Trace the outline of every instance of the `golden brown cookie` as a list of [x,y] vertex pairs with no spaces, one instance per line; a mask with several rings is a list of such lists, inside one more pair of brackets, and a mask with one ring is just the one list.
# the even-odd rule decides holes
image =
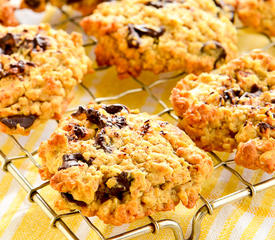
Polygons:
[[83,76],[91,69],[91,61],[86,55],[83,47],[81,35],[77,33],[68,34],[61,30],[54,30],[48,25],[43,24],[36,26],[31,26],[23,25],[16,27],[4,27],[0,26],[0,131],[10,134],[28,134],[31,129],[41,122],[52,118],[59,119],[73,97],[72,92],[75,85],[82,81]]
[[226,151],[230,152],[237,148],[236,162],[242,165],[253,169],[260,168],[268,172],[273,172],[275,169],[275,153],[274,149],[275,127],[275,58],[259,50],[255,50],[250,53],[242,56],[232,61],[213,72],[209,73],[204,73],[198,76],[192,74],[179,81],[177,85],[172,91],[171,100],[174,108],[180,119],[179,123],[179,127],[186,131],[189,136],[195,141],[198,146],[208,151]]
[[4,25],[5,26],[14,26],[18,25],[18,21],[16,19],[14,15],[15,7],[11,5],[9,0],[0,0],[0,24]]
[[113,65],[117,66],[117,71],[120,77],[137,76],[144,70],[152,71],[157,74],[159,73],[180,70],[188,72],[195,72],[210,71],[222,62],[227,61],[235,57],[237,50],[236,44],[237,40],[235,27],[223,14],[219,14],[221,9],[215,6],[214,1],[196,0],[170,0],[165,1],[133,0],[125,0],[99,4],[94,13],[90,16],[85,18],[81,23],[87,34],[95,36],[98,40],[95,51],[97,62],[100,66]]
[[262,32],[272,36],[275,36],[275,0],[237,0],[237,12],[238,16],[243,23],[247,26],[252,27],[256,29],[260,32]]
[[86,216],[97,216],[107,223],[115,225],[121,225],[149,215],[155,212],[172,210],[181,201],[186,207],[191,208],[195,205],[202,184],[212,171],[212,160],[204,151],[199,149],[183,131],[158,117],[136,111],[129,110],[126,106],[118,104],[110,105],[101,105],[91,104],[86,107],[80,106],[77,112],[62,120],[48,141],[42,143],[39,149],[39,155],[42,160],[43,165],[39,172],[43,180],[49,179],[52,187],[61,193],[59,198],[56,202],[57,209],[79,209]]
[[91,14],[96,7],[99,3],[105,1],[103,0],[22,0],[21,4],[21,8],[29,8],[33,10],[34,11],[39,12],[44,11],[48,2],[54,6],[60,8],[64,5],[68,5],[77,10],[83,13],[84,15]]

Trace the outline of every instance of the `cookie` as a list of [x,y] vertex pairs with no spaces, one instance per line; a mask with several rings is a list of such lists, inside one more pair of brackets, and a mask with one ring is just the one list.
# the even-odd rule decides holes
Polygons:
[[237,40],[235,27],[232,24],[223,14],[219,14],[221,10],[212,1],[196,0],[188,0],[184,1],[180,0],[153,1],[145,0],[123,0],[99,4],[93,14],[83,19],[81,24],[88,35],[94,35],[98,41],[95,51],[97,62],[99,66],[116,65],[119,77],[138,76],[142,70],[146,70],[154,72],[155,74],[179,70],[189,72],[196,72],[209,71],[225,61],[227,61],[235,57],[237,50],[236,44]]
[[31,26],[23,25],[16,27],[4,27],[0,26],[0,131],[10,134],[28,134],[30,130],[41,122],[52,118],[59,119],[72,98],[72,91],[75,85],[82,81],[83,76],[91,69],[91,61],[85,54],[84,48],[82,46],[82,38],[80,34],[76,33],[68,34],[61,30],[52,30],[49,25],[42,24],[37,26]]
[[81,12],[85,15],[87,15],[93,12],[93,11],[99,3],[105,1],[103,0],[22,0],[21,4],[21,8],[29,8],[33,10],[34,11],[39,12],[44,11],[48,2],[52,5],[57,7],[60,8],[65,5],[68,5],[72,7],[72,8]]
[[237,12],[238,16],[245,26],[253,27],[254,28],[260,32],[265,33],[271,36],[275,36],[275,0],[238,0],[237,3]]
[[274,143],[275,133],[275,58],[259,50],[255,50],[247,54],[242,56],[232,61],[218,69],[210,73],[204,73],[198,76],[191,74],[178,82],[176,87],[172,90],[171,101],[176,112],[179,117],[179,127],[185,130],[198,146],[208,151],[225,151],[230,152],[237,148],[236,162],[241,165],[254,169],[260,168],[270,173],[274,171],[275,167],[275,147]]
[[9,0],[0,0],[0,24],[4,25],[5,26],[14,26],[18,25],[18,21],[16,19],[14,15],[15,7],[11,5]]
[[124,224],[149,215],[155,212],[172,210],[181,201],[188,209],[195,205],[202,184],[212,171],[212,160],[203,150],[199,149],[183,131],[158,117],[136,111],[130,110],[125,106],[120,104],[108,105],[101,105],[91,104],[86,107],[80,106],[77,111],[66,118],[60,121],[59,125],[48,141],[42,143],[39,149],[39,154],[43,165],[39,172],[43,180],[49,179],[51,187],[60,192],[60,196],[55,205],[58,210],[71,209],[78,209],[86,216],[97,216],[106,223],[116,225]]

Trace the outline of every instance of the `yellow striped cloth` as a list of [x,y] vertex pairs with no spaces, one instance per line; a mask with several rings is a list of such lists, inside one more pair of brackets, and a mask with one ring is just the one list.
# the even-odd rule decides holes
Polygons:
[[[256,195],[253,199],[249,198],[226,206],[216,210],[212,216],[207,216],[203,222],[200,239],[215,240],[213,239],[252,240],[275,239],[275,215],[274,188]],[[0,171],[0,239],[31,240],[41,240],[45,239],[60,240],[65,238],[57,229],[50,227],[48,218],[36,204],[31,204],[26,197],[26,193],[21,189],[11,175]],[[141,87],[132,80],[126,79],[122,80],[116,79],[115,70],[112,68],[86,77],[84,84],[90,88],[97,97],[110,96],[116,95],[126,90]],[[218,169],[205,185],[201,194],[209,200],[215,199],[238,190],[244,187],[235,176],[224,169]],[[196,208],[190,210],[185,208],[180,204],[175,211],[166,212],[153,215],[156,220],[167,218],[175,220],[180,224],[186,238],[190,235],[192,217],[196,211],[203,203],[198,201]],[[132,108],[140,108],[144,111],[156,113],[163,109],[144,92],[137,92],[121,98],[117,101]],[[40,142],[46,139],[54,129],[56,124],[53,120],[46,124],[41,126],[28,137],[16,136],[19,142],[30,151],[38,148]],[[52,8],[48,8],[46,14],[36,15],[27,10],[17,13],[24,24],[42,20],[53,23],[59,23],[66,19]],[[266,45],[268,41],[266,37],[250,32],[239,31],[239,46],[242,51],[246,51]],[[96,217],[91,220],[107,237],[149,223],[148,218],[118,227],[113,227],[104,224]],[[88,228],[83,220],[78,216],[69,218],[65,221],[81,239],[97,239],[96,234]],[[36,187],[41,181],[36,169],[28,160],[19,160],[14,163],[29,181]],[[22,154],[15,146],[11,138],[0,133],[0,149],[8,156],[14,156]],[[260,171],[252,171],[237,166],[236,168],[249,182],[256,183],[272,176]],[[176,79],[156,86],[152,90],[158,97],[167,103],[171,88],[175,85]],[[83,89],[78,86],[75,99],[71,106],[88,103],[91,99]],[[143,240],[158,239],[174,239],[171,230],[162,230],[157,236],[151,234],[138,238]],[[56,193],[47,186],[41,193],[51,205]],[[158,79],[150,73],[144,73],[140,79],[148,85]],[[69,30],[75,29],[75,25],[64,22],[60,27]]]

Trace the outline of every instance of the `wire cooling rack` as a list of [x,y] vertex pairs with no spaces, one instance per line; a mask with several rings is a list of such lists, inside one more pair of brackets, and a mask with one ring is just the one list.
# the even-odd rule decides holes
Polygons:
[[[15,147],[25,154],[22,155],[9,157],[0,148],[0,160],[2,156],[2,170],[10,173],[24,190],[27,192],[29,200],[38,204],[46,215],[50,218],[51,225],[58,228],[64,234],[67,239],[74,240],[79,239],[66,223],[63,219],[68,216],[79,215],[83,218],[89,228],[96,233],[101,240],[124,240],[129,239],[150,233],[158,234],[161,229],[170,229],[172,230],[176,240],[180,240],[184,239],[182,230],[179,224],[175,221],[170,219],[156,220],[150,216],[148,218],[150,223],[120,234],[106,238],[88,217],[83,216],[80,211],[74,211],[61,214],[57,214],[39,192],[42,189],[49,185],[49,180],[37,186],[32,186],[29,180],[25,178],[18,168],[14,164],[15,161],[24,160],[29,160],[36,168],[40,168],[40,164],[36,161],[35,157],[38,152],[37,150],[31,151],[27,150],[19,140],[14,136],[8,135],[13,142]],[[207,215],[211,215],[218,208],[223,206],[250,196],[253,197],[259,192],[275,186],[275,178],[271,177],[270,179],[253,184],[245,180],[238,171],[231,167],[231,163],[233,163],[235,159],[224,161],[212,151],[210,155],[214,158],[216,163],[214,167],[215,170],[222,168],[236,176],[238,180],[247,187],[239,190],[211,201],[207,200],[202,194],[200,197],[204,204],[198,209],[192,220],[192,230],[188,240],[195,240],[199,239],[202,220]],[[80,85],[93,100],[94,102],[99,103],[111,101],[119,101],[119,99],[140,92],[144,92],[156,102],[162,109],[157,115],[162,116],[166,115],[173,121],[177,120],[177,116],[173,113],[173,109],[168,107],[166,103],[153,93],[152,89],[159,85],[184,75],[184,73],[180,73],[176,75],[160,79],[148,85],[136,78],[131,78],[139,87],[124,91],[114,96],[97,98],[89,87],[82,83]],[[65,16],[65,20],[52,26],[56,27],[69,22],[78,28],[81,32],[85,34],[78,22],[82,17],[72,17],[60,8],[60,12]],[[265,50],[275,47],[275,43],[268,35],[262,34],[268,39],[269,43],[262,49]],[[85,36],[89,41],[82,46],[87,47],[97,44],[92,37]],[[104,71],[106,68],[97,68],[96,71]],[[67,112],[75,111],[77,109],[72,109]],[[239,30],[244,28],[240,26]]]

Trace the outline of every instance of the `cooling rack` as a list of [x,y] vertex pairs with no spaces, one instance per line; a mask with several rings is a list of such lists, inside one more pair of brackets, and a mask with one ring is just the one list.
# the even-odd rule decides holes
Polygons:
[[[29,201],[34,202],[39,205],[45,214],[50,218],[50,222],[53,227],[57,227],[64,235],[67,239],[74,240],[79,239],[70,227],[64,222],[64,217],[80,215],[84,220],[89,228],[96,233],[100,240],[124,240],[129,239],[150,233],[158,234],[161,229],[171,229],[176,240],[180,240],[184,239],[183,231],[180,226],[176,221],[169,219],[155,220],[152,216],[148,216],[149,224],[127,231],[111,237],[105,237],[89,218],[84,216],[78,211],[67,212],[62,214],[57,214],[52,208],[39,191],[49,185],[49,181],[44,182],[36,186],[32,186],[30,182],[14,164],[15,161],[26,160],[30,161],[36,168],[40,168],[40,163],[36,160],[37,150],[31,151],[26,149],[16,136],[8,135],[17,149],[24,153],[23,155],[8,157],[1,148],[0,151],[0,159],[2,159],[2,170],[10,173],[18,183],[27,193]],[[200,195],[203,205],[197,211],[193,217],[192,222],[192,227],[190,235],[187,240],[195,240],[199,239],[202,221],[206,215],[212,215],[217,208],[248,197],[253,197],[259,192],[275,186],[275,177],[253,184],[244,179],[238,171],[234,169],[231,165],[234,161],[234,159],[223,161],[216,153],[212,152],[210,154],[216,162],[214,169],[216,170],[222,168],[236,176],[239,182],[243,183],[245,187],[239,190],[210,201],[206,199],[203,195]],[[123,97],[128,97],[135,93],[144,92],[162,109],[157,114],[160,116],[167,116],[172,122],[178,119],[171,108],[152,91],[154,87],[184,75],[184,73],[179,73],[173,76],[164,77],[157,80],[150,84],[146,84],[137,78],[130,78],[129,80],[133,81],[140,87],[130,89],[123,91],[116,95],[107,97],[96,97],[91,89],[82,82],[79,86],[97,103],[116,101]],[[55,27],[70,22],[83,33],[79,21],[82,17],[72,17],[64,10],[60,8],[60,12],[66,17],[64,21],[52,25]],[[266,50],[275,47],[275,43],[268,35],[262,34],[267,38],[269,42],[262,50]],[[92,37],[84,36],[89,40],[82,46],[87,47],[94,46],[96,42]],[[104,71],[106,68],[96,68],[95,71]],[[71,109],[67,112],[75,111],[77,109]],[[244,29],[241,26],[239,30]]]

